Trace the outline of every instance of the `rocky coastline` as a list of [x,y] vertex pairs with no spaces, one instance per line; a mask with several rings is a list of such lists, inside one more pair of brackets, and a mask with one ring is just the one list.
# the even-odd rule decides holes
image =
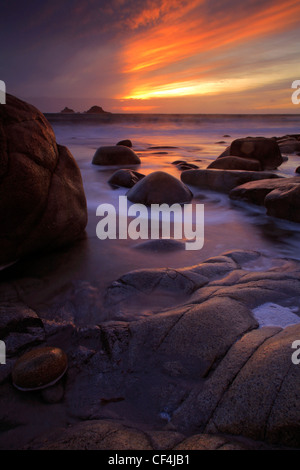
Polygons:
[[[42,278],[27,277],[26,268],[32,256],[75,247],[84,240],[87,221],[86,201],[80,172],[75,160],[67,148],[57,144],[51,127],[43,115],[32,106],[8,95],[7,104],[0,107],[1,244],[0,255],[0,339],[6,346],[6,364],[0,364],[0,448],[15,450],[97,449],[102,450],[223,450],[300,449],[299,365],[292,362],[292,342],[300,339],[300,262],[286,258],[272,258],[253,250],[230,250],[186,268],[140,269],[128,272],[110,284],[104,294],[92,285],[83,280],[73,280],[71,289],[60,291],[45,308],[33,306],[29,300],[47,285],[47,268]],[[128,188],[128,195],[135,202],[183,202],[192,200],[194,187],[224,192],[233,201],[241,200],[264,207],[268,216],[300,223],[300,181],[297,171],[292,178],[279,177],[275,170],[285,162],[284,154],[300,152],[300,135],[269,138],[245,138],[233,142],[211,167],[203,169],[180,162],[181,178],[174,181],[167,173],[157,172],[149,177],[138,171],[141,162],[128,141],[96,150],[92,165],[105,165],[112,161],[118,167],[109,184]],[[23,391],[20,375],[17,389],[13,380],[16,364],[29,350],[38,352],[40,348],[58,348],[63,351],[63,364],[54,383],[51,374],[49,386],[42,370],[45,387]],[[98,306],[105,311],[107,320],[96,324],[87,321],[89,310]],[[271,326],[264,326],[258,313],[269,308],[274,318]],[[36,361],[27,359],[27,368],[39,375]],[[19,259],[26,260],[21,274],[15,275]],[[139,319],[130,313],[139,311]]]

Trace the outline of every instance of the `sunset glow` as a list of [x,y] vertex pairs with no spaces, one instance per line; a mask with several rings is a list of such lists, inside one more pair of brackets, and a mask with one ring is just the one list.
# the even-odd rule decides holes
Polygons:
[[[195,2],[187,9],[173,12],[172,22],[162,15],[160,24],[156,24],[148,30],[132,38],[125,45],[123,52],[125,84],[128,80],[128,92],[121,98],[130,99],[147,100],[153,98],[158,98],[211,95],[231,92],[238,93],[260,86],[287,80],[293,76],[291,71],[284,68],[273,70],[271,65],[266,62],[258,63],[255,70],[251,70],[250,76],[236,76],[245,74],[242,64],[249,62],[243,55],[243,45],[252,43],[255,52],[261,53],[260,45],[268,35],[278,34],[295,25],[300,15],[300,3],[291,0],[286,2],[276,2],[246,16],[237,16],[234,21],[226,22],[226,15],[215,19],[207,18],[203,15],[192,15],[193,11],[201,2]],[[241,68],[235,76],[230,69],[230,64],[236,67],[231,56],[241,56]],[[179,78],[185,78],[185,80],[174,81],[174,77]],[[218,66],[222,57],[224,66]],[[299,71],[299,65],[295,63],[295,68]],[[207,67],[211,61],[211,68]],[[264,56],[268,56],[267,50]],[[227,56],[227,62],[223,59]],[[216,70],[212,70],[216,64]],[[265,67],[269,64],[269,70]]]
[[[1,29],[7,48],[3,53],[1,78],[11,91],[38,104],[57,101],[57,106],[67,105],[83,109],[97,103],[115,112],[200,112],[254,112],[259,109],[266,113],[269,108],[276,111],[276,94],[278,94],[278,112],[297,112],[290,102],[290,86],[293,81],[300,78],[300,51],[298,27],[300,18],[300,2],[295,0],[248,0],[244,2],[221,0],[216,2],[204,0],[120,0],[102,1],[97,8],[92,0],[83,2],[67,0],[65,8],[56,0],[51,3],[38,5],[28,2],[28,23],[13,15],[8,4],[3,7],[3,18],[8,18]],[[23,34],[21,44],[13,33],[13,28]],[[9,25],[9,17],[14,18],[14,27]]]

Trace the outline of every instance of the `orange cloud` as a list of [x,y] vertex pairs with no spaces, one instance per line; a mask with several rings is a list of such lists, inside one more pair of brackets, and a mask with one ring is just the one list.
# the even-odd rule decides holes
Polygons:
[[[217,63],[219,54],[227,49],[232,50],[242,49],[243,45],[258,39],[262,40],[280,32],[285,31],[297,23],[300,15],[300,3],[294,0],[276,1],[253,11],[245,9],[244,14],[239,13],[234,16],[234,10],[230,9],[226,15],[226,9],[222,17],[218,16],[214,19],[206,16],[201,7],[202,1],[196,1],[183,5],[183,2],[173,0],[173,7],[181,2],[182,9],[168,10],[163,6],[151,16],[149,10],[145,10],[136,20],[136,25],[145,24],[152,18],[158,21],[146,31],[139,33],[127,42],[122,52],[123,68],[127,91],[123,94],[123,98],[141,98],[165,96],[175,96],[179,94],[200,94],[209,88],[209,84],[217,82],[211,77],[209,80],[209,68],[213,74],[214,63],[201,65],[204,53],[206,61],[208,54],[214,55]],[[282,73],[278,69],[278,76]],[[196,62],[201,64],[195,67]],[[175,80],[171,78],[172,73]]]
[[129,112],[137,112],[150,111],[157,108],[157,106],[145,105],[147,106],[141,105],[129,105],[125,106],[120,106],[116,108],[120,111]]

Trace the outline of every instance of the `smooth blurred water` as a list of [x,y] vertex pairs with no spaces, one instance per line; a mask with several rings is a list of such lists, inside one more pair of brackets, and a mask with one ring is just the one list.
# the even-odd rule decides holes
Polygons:
[[[87,240],[80,261],[72,271],[73,278],[95,280],[104,287],[121,275],[133,269],[155,267],[180,267],[193,265],[228,250],[237,249],[257,250],[271,257],[283,257],[300,259],[300,225],[266,216],[264,208],[230,201],[227,195],[211,191],[203,191],[191,187],[194,194],[193,204],[204,203],[205,213],[205,236],[204,247],[197,251],[180,250],[175,252],[166,252],[143,250],[136,250],[136,245],[145,240],[112,240],[100,241],[96,236],[96,225],[99,220],[96,216],[96,208],[103,203],[111,203],[118,209],[118,196],[126,194],[126,188],[112,189],[107,182],[117,168],[96,166],[91,164],[96,148],[106,145],[114,145],[122,139],[132,139],[133,148],[141,159],[141,164],[134,168],[141,173],[148,174],[157,170],[163,170],[180,179],[181,172],[171,163],[176,160],[185,160],[204,168],[222,152],[235,138],[250,136],[279,136],[300,133],[300,116],[293,115],[127,115],[73,116],[47,115],[56,135],[57,142],[68,147],[77,161],[81,171],[88,205],[89,219],[87,229]],[[277,172],[281,175],[293,176],[296,168],[300,163],[300,157],[292,154]]]

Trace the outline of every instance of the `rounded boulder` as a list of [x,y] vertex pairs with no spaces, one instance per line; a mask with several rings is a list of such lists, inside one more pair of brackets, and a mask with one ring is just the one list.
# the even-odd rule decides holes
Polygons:
[[140,159],[136,153],[130,148],[126,146],[122,145],[117,145],[113,146],[109,146],[99,147],[95,153],[92,162],[95,165],[103,165],[107,166],[112,165],[112,166],[117,165],[135,165],[141,163]]
[[191,201],[193,194],[187,186],[175,177],[163,171],[156,171],[146,176],[127,192],[127,198],[132,202],[139,203],[147,205],[164,203],[168,204],[179,203],[187,203]]
[[0,265],[6,265],[34,252],[46,250],[52,250],[70,243],[82,236],[87,223],[87,208],[80,170],[75,160],[67,148],[56,143],[55,136],[51,126],[42,113],[34,107],[8,94],[6,98],[6,104],[0,105],[0,236],[1,240],[0,253]]

